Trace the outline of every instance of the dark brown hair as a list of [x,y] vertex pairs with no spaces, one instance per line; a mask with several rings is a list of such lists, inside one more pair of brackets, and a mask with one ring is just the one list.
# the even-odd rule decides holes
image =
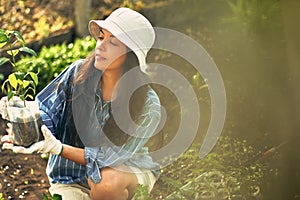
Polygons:
[[[91,78],[91,77],[95,76],[95,69],[94,65],[95,57],[95,53],[92,53],[88,58],[82,65],[76,74],[73,83],[77,88],[81,88],[77,94],[78,95],[84,95],[84,98],[93,98],[96,96],[91,96],[89,92],[87,92],[86,87],[87,82],[91,80],[95,80],[99,81],[99,79]],[[110,112],[110,118],[106,122],[103,128],[104,133],[110,141],[119,146],[127,142],[131,137],[131,136],[126,133],[130,128],[129,126],[124,132],[119,128],[114,119],[112,112]],[[148,85],[144,85],[137,89],[134,93],[130,98],[129,105],[129,110],[133,121],[137,122],[143,108],[146,98],[146,94],[149,89]],[[136,70],[137,72],[135,79],[126,80],[126,83],[118,86],[118,94],[115,100],[117,107],[120,106],[120,108],[126,106],[124,102],[125,98],[124,97],[127,92],[132,84],[140,84],[142,79],[146,79],[149,77],[139,70]],[[134,67],[138,67],[139,63],[137,58],[133,51],[127,49],[127,52],[125,61],[123,64],[123,75],[128,71]]]

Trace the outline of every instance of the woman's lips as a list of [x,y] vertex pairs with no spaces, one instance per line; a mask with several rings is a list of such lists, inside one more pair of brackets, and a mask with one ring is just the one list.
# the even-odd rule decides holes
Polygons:
[[96,59],[102,61],[107,59],[99,54],[96,54]]

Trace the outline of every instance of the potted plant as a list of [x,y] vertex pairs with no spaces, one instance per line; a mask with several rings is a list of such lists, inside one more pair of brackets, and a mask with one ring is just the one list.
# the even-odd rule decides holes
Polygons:
[[[7,95],[1,99],[0,105],[1,105],[0,109],[2,118],[11,122],[14,135],[13,136],[13,141],[16,145],[29,146],[33,143],[43,139],[40,130],[41,122],[38,105],[34,98],[36,91],[36,87],[38,83],[38,73],[30,72],[25,73],[13,70],[13,71],[3,83],[1,88],[3,93]],[[25,52],[35,56],[37,56],[35,51],[25,46],[25,41],[21,34],[17,31],[0,30],[0,49],[8,54],[9,57],[0,57],[0,66],[6,63],[11,64],[14,70],[16,67],[16,56],[21,52]]]

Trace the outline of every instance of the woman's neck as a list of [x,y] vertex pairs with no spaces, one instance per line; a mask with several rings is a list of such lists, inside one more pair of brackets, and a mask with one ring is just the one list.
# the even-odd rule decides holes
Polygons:
[[112,100],[112,96],[114,88],[115,88],[117,83],[121,77],[122,71],[120,70],[116,70],[116,69],[114,70],[108,70],[103,72],[101,82],[102,80],[102,97],[104,101],[110,101]]

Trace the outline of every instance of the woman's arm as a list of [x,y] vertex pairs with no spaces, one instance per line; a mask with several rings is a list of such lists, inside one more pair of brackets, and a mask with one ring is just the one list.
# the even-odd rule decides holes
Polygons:
[[84,150],[83,148],[79,148],[64,144],[63,143],[63,148],[61,153],[60,155],[65,158],[70,160],[79,164],[86,165],[86,162],[84,156]]

